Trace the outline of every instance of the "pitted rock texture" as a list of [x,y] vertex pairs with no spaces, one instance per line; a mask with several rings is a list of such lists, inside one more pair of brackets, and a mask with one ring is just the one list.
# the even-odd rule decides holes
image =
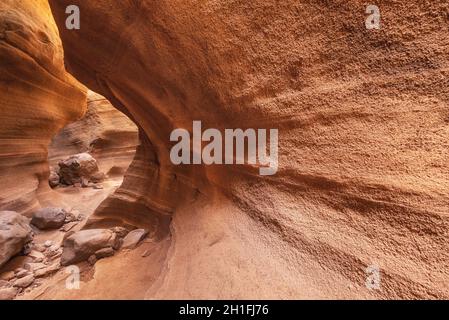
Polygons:
[[[148,288],[146,298],[448,298],[449,179],[447,158],[449,125],[447,119],[449,62],[448,35],[443,26],[447,24],[447,0],[403,2],[380,1],[382,30],[366,30],[365,1],[221,1],[111,1],[49,0],[60,31],[70,71],[88,87],[102,94],[138,124],[142,143],[120,189],[97,209],[97,216],[101,221],[129,222],[173,238],[161,275]],[[279,172],[273,177],[260,177],[253,166],[173,166],[169,160],[170,132],[176,128],[191,128],[192,120],[201,120],[206,128],[279,128]],[[81,9],[83,27],[76,32],[65,30],[65,7],[74,3]],[[382,290],[368,290],[365,285],[368,266],[379,266],[382,278]]]
[[[61,32],[70,71],[83,83],[106,96],[118,108],[129,114],[140,127],[144,142],[128,172],[122,188],[98,209],[98,217],[137,221],[164,228],[164,217],[172,217],[171,233],[174,240],[161,278],[148,291],[147,297],[196,298],[336,298],[361,297],[396,298],[440,298],[449,296],[448,278],[449,182],[447,156],[448,57],[447,10],[447,1],[380,2],[383,29],[374,31],[364,28],[366,2],[360,1],[217,1],[123,1],[112,4],[106,0],[94,1],[49,0]],[[204,126],[218,128],[278,128],[280,133],[279,148],[279,170],[276,176],[261,178],[254,168],[245,166],[209,167],[197,166],[173,167],[169,159],[169,134],[175,128],[190,128],[193,120],[202,120]],[[75,33],[64,29],[64,8],[69,4],[78,4],[83,14],[83,28]],[[365,286],[367,266],[378,265],[382,275],[382,291],[370,291]]]
[[[132,252],[123,260],[117,260],[116,273],[100,275],[91,281],[92,291],[78,291],[79,297],[115,294],[109,284],[122,285],[128,298],[134,294],[150,298],[244,298],[448,298],[449,179],[447,159],[449,126],[447,120],[449,55],[447,26],[448,8],[447,0],[380,1],[382,30],[365,29],[366,3],[360,0],[339,1],[251,1],[239,0],[171,1],[49,0],[64,46],[66,67],[85,85],[102,95],[137,124],[142,142],[119,190],[101,204],[89,226],[130,224],[147,230],[156,247],[144,267]],[[35,194],[44,180],[48,188],[47,146],[50,139],[66,122],[82,116],[84,93],[63,71],[62,50],[45,0],[4,1],[0,3],[0,92],[4,106],[0,111],[0,176],[6,188],[0,190],[0,207],[28,213],[40,205]],[[279,128],[279,172],[273,177],[260,177],[255,166],[175,166],[169,161],[170,133],[174,128],[191,128],[193,120],[201,120],[206,128]],[[79,31],[65,29],[66,6],[75,4],[81,8],[82,27]],[[369,290],[365,284],[370,267],[379,267],[382,290]],[[141,282],[131,270],[154,270]]]

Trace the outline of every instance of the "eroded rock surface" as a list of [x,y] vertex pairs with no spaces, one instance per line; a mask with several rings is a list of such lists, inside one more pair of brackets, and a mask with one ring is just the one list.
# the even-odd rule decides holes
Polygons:
[[[175,238],[159,281],[148,287],[147,298],[342,298],[356,297],[423,298],[448,297],[448,205],[447,120],[449,53],[447,47],[448,35],[441,27],[447,19],[447,1],[388,2],[382,5],[382,29],[373,31],[364,27],[366,3],[360,0],[340,1],[228,1],[210,0],[198,2],[144,1],[130,2],[50,0],[63,40],[67,62],[72,73],[86,85],[105,96],[139,125],[142,143],[120,189],[97,209],[97,218],[120,223],[129,222]],[[279,128],[279,172],[271,178],[260,177],[253,166],[173,166],[169,159],[169,133],[176,128],[191,128],[192,120],[201,120],[206,128]],[[78,5],[83,15],[83,27],[76,32],[65,30],[65,7],[70,4]],[[382,273],[382,291],[370,291],[365,287],[367,267],[377,265]]]
[[[448,298],[449,179],[447,138],[449,131],[447,118],[449,58],[447,24],[447,1],[396,1],[382,4],[382,30],[365,30],[365,1],[318,1],[171,1],[49,0],[64,43],[67,67],[80,81],[106,97],[138,125],[141,144],[120,189],[100,205],[90,225],[132,225],[149,230],[156,240],[167,240],[158,253],[158,259],[151,258],[144,267],[155,272],[143,282],[134,277],[134,287],[123,292],[146,291],[146,298],[247,298]],[[0,4],[0,177],[4,188],[0,188],[0,210],[14,210],[28,215],[38,209],[48,181],[47,147],[52,136],[69,122],[81,117],[86,109],[85,92],[65,71],[61,44],[46,0],[3,0]],[[206,128],[279,128],[279,171],[274,177],[260,177],[255,166],[174,166],[169,159],[169,134],[176,128],[190,129],[193,120],[201,120]],[[105,255],[110,245],[109,230],[98,235],[68,236],[66,261]],[[69,153],[109,150],[111,156],[122,148],[108,148],[113,133],[96,139],[87,132],[80,151]],[[65,29],[66,6],[79,5],[82,15],[82,29],[74,31]],[[135,259],[122,264],[105,277],[122,277],[123,283],[142,265]],[[372,267],[380,270],[381,290],[370,290],[364,285]],[[23,288],[35,281],[29,270],[22,269],[11,279]],[[95,286],[91,294],[109,294],[107,281],[92,282]],[[60,247],[50,242],[44,251],[53,257],[60,255]],[[112,172],[126,168],[108,163]],[[99,245],[86,245],[86,238]],[[78,241],[85,250],[75,249]],[[0,295],[11,297],[11,290]]]

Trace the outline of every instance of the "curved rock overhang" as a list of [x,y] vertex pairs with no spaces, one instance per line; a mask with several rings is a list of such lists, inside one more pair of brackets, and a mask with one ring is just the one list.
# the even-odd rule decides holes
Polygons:
[[[49,0],[63,40],[68,68],[86,86],[104,95],[139,126],[143,142],[120,190],[99,208],[97,217],[134,224],[165,225],[172,218],[171,230],[174,241],[170,250],[164,275],[148,293],[152,297],[347,297],[433,298],[448,297],[448,199],[447,142],[448,65],[447,34],[441,31],[446,5],[445,1],[418,1],[384,4],[382,14],[385,24],[381,32],[369,32],[365,28],[364,1],[263,1],[113,1]],[[169,160],[170,132],[177,128],[191,128],[192,120],[201,120],[206,128],[279,128],[279,171],[274,177],[260,177],[252,166],[173,166]],[[374,263],[382,265],[383,292],[367,292],[364,287],[367,267]],[[65,7],[77,4],[82,14],[80,30],[65,30]]]

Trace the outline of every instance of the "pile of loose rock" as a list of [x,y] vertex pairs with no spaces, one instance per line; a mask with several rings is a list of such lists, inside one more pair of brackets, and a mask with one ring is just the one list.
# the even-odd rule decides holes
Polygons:
[[[11,271],[0,274],[0,300],[9,300],[26,291],[41,285],[40,279],[56,273],[62,267],[86,261],[93,266],[100,259],[112,256],[120,249],[133,249],[148,235],[148,231],[144,229],[136,229],[131,231],[122,227],[116,227],[108,229],[95,229],[76,231],[70,230],[85,218],[77,211],[68,212],[61,208],[44,208],[35,212],[30,222],[27,218],[15,212],[7,211],[0,212],[0,268],[13,257],[19,254],[26,256],[26,261],[23,266]],[[43,243],[37,243],[33,237],[35,232],[58,229],[65,233],[62,246],[48,240]]]
[[34,239],[35,232],[39,230],[48,230],[61,228],[62,232],[67,226],[79,223],[85,217],[75,211],[68,213],[63,208],[44,208],[35,212],[30,223],[29,219],[15,212],[9,211],[4,211],[0,212],[0,267],[7,263],[12,257],[21,254],[27,258],[24,265],[16,270],[7,272],[0,275],[0,300],[13,298],[27,288],[33,285],[38,286],[39,282],[34,280],[45,277],[59,270],[60,266],[60,259],[62,252],[62,248],[51,241],[47,241],[44,243],[36,243]]
[[29,250],[26,255],[28,259],[24,265],[12,271],[6,272],[0,275],[0,300],[8,300],[12,299],[17,295],[21,293],[29,287],[36,288],[42,283],[37,279],[46,277],[56,272],[60,269],[60,264],[59,259],[62,253],[62,248],[50,241],[48,241],[43,244],[40,244],[31,242],[26,246],[25,250]]
[[52,169],[50,173],[49,183],[52,188],[59,186],[71,186],[87,188],[88,187],[92,187],[100,190],[102,187],[99,183],[103,181],[106,177],[104,173],[100,172],[96,161],[89,153],[82,153],[80,154],[74,155],[58,163],[58,169]]

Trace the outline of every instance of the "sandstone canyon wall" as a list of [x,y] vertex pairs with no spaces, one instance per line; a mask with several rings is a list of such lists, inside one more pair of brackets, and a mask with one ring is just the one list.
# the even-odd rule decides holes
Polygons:
[[47,160],[47,149],[52,137],[66,124],[79,118],[84,114],[86,106],[85,89],[71,76],[65,71],[63,53],[60,38],[47,1],[43,0],[3,0],[0,4],[0,94],[1,101],[0,114],[0,178],[2,186],[0,188],[0,210],[12,210],[29,215],[32,211],[40,207],[39,198],[40,191],[48,189],[49,166]]
[[[379,1],[382,11],[382,30],[372,31],[364,29],[365,3],[361,1],[238,1],[111,1],[49,0],[63,40],[67,67],[83,84],[105,96],[139,126],[142,143],[120,189],[97,209],[96,220],[152,226],[154,231],[171,239],[162,270],[156,279],[148,284],[146,298],[449,298],[448,145],[448,64],[447,1]],[[275,176],[262,177],[255,166],[173,166],[169,160],[170,132],[176,128],[190,129],[193,120],[201,120],[206,128],[279,128],[279,171]],[[81,30],[65,30],[65,7],[77,4],[81,10]],[[381,269],[382,289],[370,291],[365,287],[366,267],[377,264]],[[63,97],[69,100],[82,97],[76,93]],[[9,48],[2,39],[2,53]]]
[[[109,98],[115,106],[127,112],[140,126],[145,142],[122,187],[120,201],[124,209],[137,198],[143,206],[132,212],[134,221],[145,221],[151,216],[171,216],[172,243],[163,273],[147,292],[147,297],[204,298],[330,298],[365,297],[396,298],[440,298],[449,296],[448,211],[448,79],[448,10],[447,1],[379,2],[382,12],[382,30],[365,30],[365,3],[361,1],[217,1],[95,1],[49,0],[61,33],[70,70],[80,81]],[[173,166],[168,158],[170,131],[176,128],[191,128],[192,120],[201,120],[206,128],[279,128],[279,172],[273,177],[260,177],[253,166]],[[64,8],[70,4],[78,5],[82,13],[80,30],[64,30]],[[369,291],[365,288],[366,268],[374,263],[382,269],[382,291]],[[114,211],[122,219],[128,219],[126,210]]]

